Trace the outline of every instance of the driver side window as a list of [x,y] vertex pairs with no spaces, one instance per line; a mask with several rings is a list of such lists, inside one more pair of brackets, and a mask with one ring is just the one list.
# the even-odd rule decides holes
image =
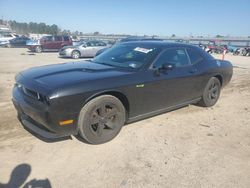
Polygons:
[[190,63],[185,49],[167,49],[160,55],[156,61],[153,66],[153,68],[158,68],[160,67],[164,64],[172,64],[176,67],[181,67],[185,66],[190,65]]

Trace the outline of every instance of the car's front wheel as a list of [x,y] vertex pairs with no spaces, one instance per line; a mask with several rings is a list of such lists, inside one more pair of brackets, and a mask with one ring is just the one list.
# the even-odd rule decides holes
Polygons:
[[210,107],[214,105],[215,105],[219,98],[221,89],[221,84],[218,78],[214,77],[212,77],[208,82],[204,90],[201,100],[199,101],[199,105],[206,107]]
[[6,45],[7,48],[11,48],[11,44],[9,43],[7,44]]
[[80,53],[81,52],[74,50],[71,55],[72,58],[74,59],[78,59],[80,57]]
[[42,47],[40,46],[36,46],[35,51],[37,53],[41,53],[42,51]]
[[86,104],[82,109],[79,116],[78,122],[79,132],[80,136],[88,142],[92,144],[101,144],[109,141],[116,137],[120,131],[125,122],[125,109],[123,105],[120,100],[113,96],[109,95],[103,95],[93,99]]

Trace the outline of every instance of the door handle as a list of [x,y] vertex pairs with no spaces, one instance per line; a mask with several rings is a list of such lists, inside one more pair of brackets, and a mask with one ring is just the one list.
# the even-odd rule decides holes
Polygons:
[[188,72],[192,74],[193,74],[197,72],[198,71],[195,67],[194,69],[192,69]]

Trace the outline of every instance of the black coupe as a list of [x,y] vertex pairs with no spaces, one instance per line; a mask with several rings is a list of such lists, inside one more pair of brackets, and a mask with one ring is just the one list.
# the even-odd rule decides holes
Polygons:
[[94,144],[100,144],[111,140],[118,134],[124,124],[139,120],[185,106],[189,104],[198,104],[206,107],[213,106],[217,101],[220,95],[221,88],[229,82],[232,76],[232,66],[230,62],[215,59],[210,55],[198,47],[186,44],[176,43],[170,43],[159,41],[139,41],[122,43],[114,46],[90,61],[76,62],[45,66],[33,68],[19,73],[16,77],[16,83],[13,89],[13,102],[18,112],[18,116],[24,127],[47,138],[53,138],[62,137],[70,135],[79,135],[88,142]]

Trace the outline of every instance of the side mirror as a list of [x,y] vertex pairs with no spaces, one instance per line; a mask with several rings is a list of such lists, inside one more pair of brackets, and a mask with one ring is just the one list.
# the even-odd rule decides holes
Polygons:
[[173,70],[175,67],[175,65],[173,64],[168,63],[164,63],[163,65],[155,70],[156,75],[159,76],[161,72],[162,73],[163,71],[163,73],[169,71],[169,70]]
[[163,70],[167,70],[165,71],[170,70],[171,70],[175,68],[175,65],[174,64],[166,63],[162,65],[160,69]]

